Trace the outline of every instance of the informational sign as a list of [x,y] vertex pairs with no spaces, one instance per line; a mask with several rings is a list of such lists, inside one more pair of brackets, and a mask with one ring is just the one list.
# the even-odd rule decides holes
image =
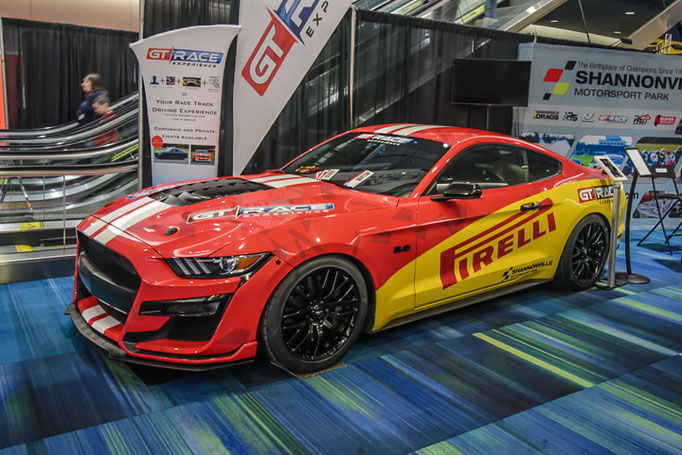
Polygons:
[[233,168],[234,175],[240,175],[259,145],[317,57],[350,6],[353,0],[249,0],[240,3],[240,24],[244,28],[237,45],[234,103],[234,145]]
[[[528,107],[516,109],[515,116],[514,134],[523,139],[539,144],[567,157],[584,166],[597,167],[595,156],[607,156],[622,173],[631,179],[637,165],[626,152],[626,148],[637,148],[645,166],[664,165],[679,173],[682,162],[682,67],[674,56],[608,49],[585,48],[529,43],[519,46],[519,60],[531,60],[531,77]],[[651,204],[653,188],[649,181],[639,182],[633,203],[635,217],[659,220]],[[656,186],[660,197],[668,197],[673,183],[669,181]],[[682,216],[682,212],[673,216]]]
[[217,177],[218,155],[224,68],[228,49],[241,27],[233,25],[216,25],[184,28],[155,35],[130,45],[138,60],[145,88],[152,156],[152,185],[191,179]]
[[651,176],[651,172],[638,149],[636,148],[626,148],[625,150],[627,154],[635,169],[639,176],[644,177]]

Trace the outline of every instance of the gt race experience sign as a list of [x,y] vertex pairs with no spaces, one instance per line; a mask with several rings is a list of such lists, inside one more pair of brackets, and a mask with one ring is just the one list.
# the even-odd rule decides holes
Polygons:
[[261,142],[315,60],[350,6],[352,0],[247,0],[240,3],[240,24],[243,28],[237,46],[234,105],[234,132],[233,175],[241,174]]
[[[607,49],[581,48],[532,43],[519,46],[519,60],[531,60],[531,76],[528,107],[516,110],[514,135],[548,148],[585,166],[596,167],[595,156],[607,155],[627,177],[632,178],[634,167],[625,153],[625,147],[636,147],[648,165],[664,165],[672,167],[678,175],[682,164],[682,67],[677,58],[662,55]],[[644,179],[639,182],[633,203],[634,218],[658,218],[653,197],[653,188],[649,179]],[[671,201],[672,180],[657,185],[658,197]],[[661,209],[664,213],[669,204],[664,202]]]
[[224,68],[228,49],[241,27],[233,25],[215,25],[184,28],[155,35],[130,45],[138,60],[145,88],[152,156],[152,184],[155,185],[191,179],[217,177],[220,127]]

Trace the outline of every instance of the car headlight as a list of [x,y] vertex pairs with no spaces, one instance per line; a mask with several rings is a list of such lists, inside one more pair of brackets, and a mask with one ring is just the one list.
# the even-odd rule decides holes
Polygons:
[[179,276],[185,278],[220,278],[237,276],[247,274],[255,271],[267,260],[265,259],[271,255],[267,253],[224,257],[213,257],[201,258],[195,257],[173,258],[167,259],[167,262],[173,271]]

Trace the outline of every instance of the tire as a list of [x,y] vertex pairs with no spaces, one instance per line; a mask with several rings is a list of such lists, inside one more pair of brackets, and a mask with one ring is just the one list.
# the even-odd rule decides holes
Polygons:
[[296,268],[285,277],[270,297],[260,324],[259,336],[265,355],[274,363],[295,374],[304,374],[328,368],[338,362],[357,339],[362,331],[367,315],[368,290],[362,274],[354,264],[340,257],[328,256],[311,260]]
[[603,218],[595,214],[591,214],[581,220],[570,235],[563,251],[555,277],[555,283],[564,288],[574,291],[583,291],[592,288],[601,275],[608,255],[609,246],[608,241],[608,227]]

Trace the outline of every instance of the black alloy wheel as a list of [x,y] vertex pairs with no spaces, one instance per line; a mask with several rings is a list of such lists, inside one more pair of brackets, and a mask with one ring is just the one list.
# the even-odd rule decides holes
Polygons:
[[591,214],[581,220],[570,235],[563,252],[555,277],[555,282],[562,287],[576,291],[581,291],[591,288],[601,276],[609,251],[609,231],[605,220],[599,215]]
[[583,227],[576,239],[571,259],[571,266],[573,274],[578,281],[584,282],[588,282],[599,276],[603,265],[607,249],[607,237],[606,233],[600,224],[596,222],[592,222]]
[[294,373],[306,373],[326,368],[337,362],[361,333],[367,313],[367,289],[361,273],[351,262],[339,257],[321,257],[304,264],[290,273],[280,284],[270,300],[261,325],[261,340],[267,355],[276,363]]
[[330,357],[347,341],[356,323],[360,309],[360,293],[357,284],[345,270],[334,267],[325,267],[314,271],[301,279],[287,299],[282,316],[281,325],[285,344],[294,356],[307,361],[317,361]]

